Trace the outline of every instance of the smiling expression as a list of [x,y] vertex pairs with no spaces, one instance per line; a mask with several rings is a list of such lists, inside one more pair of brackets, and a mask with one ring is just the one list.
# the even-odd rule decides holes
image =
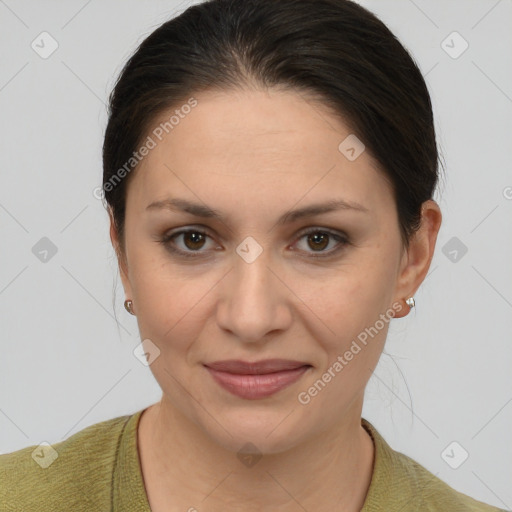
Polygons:
[[[401,297],[398,285],[404,254],[391,184],[367,150],[351,162],[337,147],[353,132],[344,122],[301,94],[274,90],[240,90],[197,94],[198,105],[143,159],[128,187],[125,224],[126,263],[121,274],[127,298],[132,298],[142,340],[149,339],[161,351],[150,367],[168,402],[220,444],[232,448],[249,439],[268,452],[282,450],[336,425],[345,417],[359,418],[365,386],[380,357],[387,332],[387,323],[311,402],[304,406],[296,399],[345,353],[360,333],[373,324]],[[276,358],[301,362],[310,366],[292,382],[263,397],[241,397],[220,384],[204,365],[223,360],[259,361]],[[155,124],[170,116],[166,112]]]

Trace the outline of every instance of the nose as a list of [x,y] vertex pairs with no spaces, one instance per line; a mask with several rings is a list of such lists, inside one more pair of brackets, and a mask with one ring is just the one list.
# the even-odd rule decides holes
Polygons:
[[221,284],[219,301],[216,313],[219,327],[232,333],[239,340],[246,343],[262,342],[267,341],[270,335],[289,328],[292,321],[290,297],[292,293],[286,285],[286,280],[276,265],[271,262],[267,256],[267,252],[263,251],[255,260],[249,263],[235,253],[233,267]]

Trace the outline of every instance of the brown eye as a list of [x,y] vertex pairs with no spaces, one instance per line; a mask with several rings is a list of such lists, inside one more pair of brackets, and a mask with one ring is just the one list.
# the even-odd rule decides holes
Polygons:
[[[203,250],[207,244],[207,239],[213,240],[212,237],[205,232],[197,229],[187,229],[167,234],[159,240],[168,251],[178,256],[191,257],[207,257],[210,252],[208,249]],[[340,251],[350,243],[347,236],[342,233],[338,233],[323,229],[315,228],[304,233],[298,238],[301,243],[303,239],[307,242],[303,248],[299,247],[299,251],[307,253],[309,257],[317,258],[332,256]],[[330,246],[335,246],[329,250],[325,250]]]
[[179,231],[165,235],[159,240],[169,252],[179,256],[194,257],[206,256],[208,251],[203,249],[205,246],[208,238],[212,238],[206,233],[197,229],[188,229]]
[[[303,233],[299,240],[301,242],[304,238],[306,242],[303,247],[299,247],[299,249],[304,252],[309,253],[309,257],[328,257],[333,255],[349,244],[348,237],[340,233],[336,233],[326,230],[315,228]],[[329,246],[335,246],[331,250],[326,250]]]
[[328,245],[329,241],[329,236],[331,235],[321,232],[315,232],[315,233],[307,235],[307,239],[310,244],[310,247],[316,250],[323,250]]
[[202,248],[204,244],[205,240],[205,236],[203,233],[196,231],[187,231],[189,232],[182,233],[183,237],[183,241],[186,247],[191,250],[197,250]]

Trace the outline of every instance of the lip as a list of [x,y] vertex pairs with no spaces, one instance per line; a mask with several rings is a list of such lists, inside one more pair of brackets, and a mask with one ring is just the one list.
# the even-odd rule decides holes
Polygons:
[[277,359],[268,359],[252,362],[248,362],[241,360],[223,360],[205,364],[209,368],[218,371],[235,374],[250,375],[266,374],[296,369],[303,366],[309,366],[308,363],[293,360]]
[[229,360],[210,363],[204,365],[214,380],[223,388],[236,396],[246,399],[261,399],[272,395],[296,382],[312,366],[303,362],[280,359],[271,359],[255,362],[247,362],[239,360]]

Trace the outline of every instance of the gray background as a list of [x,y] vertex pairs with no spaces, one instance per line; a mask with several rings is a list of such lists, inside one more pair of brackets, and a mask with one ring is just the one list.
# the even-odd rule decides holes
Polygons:
[[[121,67],[139,42],[164,21],[193,2],[124,0],[54,1],[0,0],[0,32],[2,55],[0,73],[1,144],[0,201],[1,256],[0,281],[1,354],[0,363],[0,453],[43,442],[57,442],[94,423],[136,411],[160,399],[160,390],[148,368],[132,354],[139,341],[136,319],[123,310],[124,296],[108,234],[107,214],[92,192],[101,184],[101,147],[106,118],[105,102]],[[387,0],[361,1],[381,18],[412,53],[425,76],[434,104],[439,144],[447,170],[436,197],[445,215],[430,273],[416,297],[417,307],[406,319],[394,321],[380,362],[368,386],[363,416],[373,423],[393,448],[406,453],[457,490],[502,508],[512,508],[512,390],[510,372],[512,360],[512,174],[511,170],[512,80],[511,0]],[[58,49],[45,60],[30,46],[44,30],[58,43]],[[466,449],[470,457],[455,470],[441,454],[455,440],[458,444],[450,454],[452,465]],[[46,236],[58,250],[41,261],[40,240]],[[470,46],[459,56],[466,40]]]

